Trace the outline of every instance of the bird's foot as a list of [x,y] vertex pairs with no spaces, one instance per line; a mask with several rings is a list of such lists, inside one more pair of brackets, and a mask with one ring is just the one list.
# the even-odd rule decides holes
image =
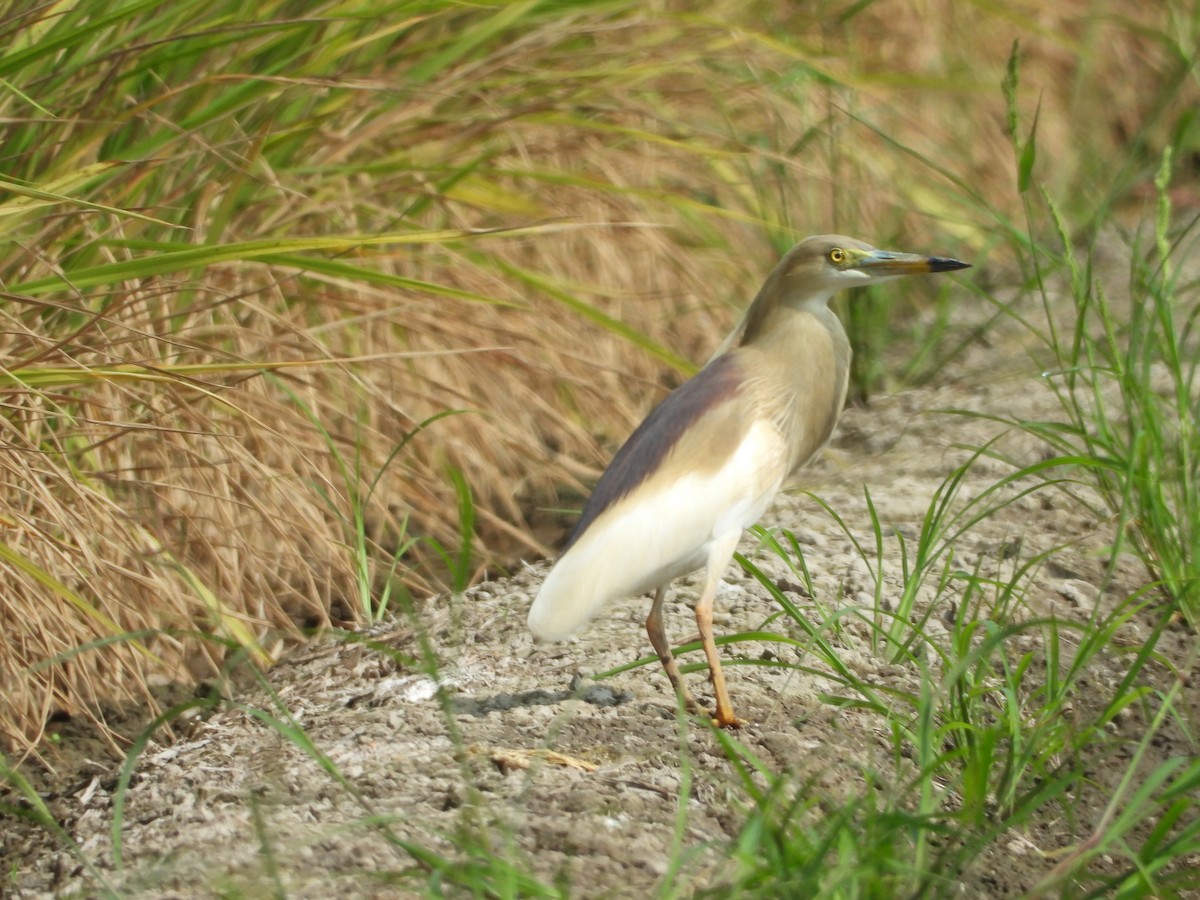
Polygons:
[[713,725],[720,728],[731,729],[738,729],[750,724],[749,720],[739,718],[730,711],[723,715],[719,709],[711,719]]

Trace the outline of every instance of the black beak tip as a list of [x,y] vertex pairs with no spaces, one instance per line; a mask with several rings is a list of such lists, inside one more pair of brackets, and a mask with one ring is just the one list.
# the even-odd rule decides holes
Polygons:
[[963,269],[971,267],[971,264],[950,258],[934,257],[929,257],[930,272],[934,273],[952,271]]

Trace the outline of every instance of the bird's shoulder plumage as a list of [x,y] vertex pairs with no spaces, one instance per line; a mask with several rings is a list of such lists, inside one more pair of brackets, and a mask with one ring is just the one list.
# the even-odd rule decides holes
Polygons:
[[745,427],[747,405],[736,401],[745,384],[746,376],[735,353],[715,360],[673,392],[643,420],[619,450],[597,484],[567,542],[566,549],[570,548],[598,517],[614,504],[648,481],[662,477],[668,459],[685,465],[671,467],[684,472],[718,468],[735,449]]

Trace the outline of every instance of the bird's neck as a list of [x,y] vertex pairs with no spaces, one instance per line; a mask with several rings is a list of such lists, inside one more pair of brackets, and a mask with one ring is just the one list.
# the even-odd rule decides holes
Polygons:
[[822,293],[799,297],[789,296],[783,286],[784,266],[779,266],[769,277],[736,325],[709,359],[706,364],[732,349],[756,342],[764,335],[771,332],[778,321],[786,327],[789,320],[794,320],[793,313],[809,313],[826,326],[841,333],[841,324],[827,307],[832,294]]
[[746,344],[755,341],[763,334],[770,331],[781,317],[785,319],[788,312],[808,312],[820,317],[822,312],[828,313],[827,304],[832,294],[826,292],[798,295],[789,289],[787,269],[782,263],[772,272],[747,310],[743,319],[739,344]]
[[778,304],[766,314],[755,330],[748,329],[734,352],[743,358],[756,383],[760,406],[788,437],[787,442],[794,455],[788,470],[794,470],[820,448],[829,438],[841,412],[848,383],[851,352],[849,343],[841,323],[824,302],[805,302],[794,305]]
[[748,311],[736,345],[745,346],[754,344],[778,347],[782,358],[794,355],[798,346],[805,346],[802,342],[814,329],[826,331],[837,350],[849,357],[849,344],[840,321],[827,305],[832,294],[819,294],[800,299],[786,299],[773,303],[754,304]]

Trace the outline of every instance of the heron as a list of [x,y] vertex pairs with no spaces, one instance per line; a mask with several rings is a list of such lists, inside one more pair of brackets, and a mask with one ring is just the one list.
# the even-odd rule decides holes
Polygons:
[[730,729],[746,724],[734,714],[712,629],[714,604],[719,583],[744,531],[760,519],[784,484],[828,442],[843,409],[849,380],[851,349],[846,332],[827,303],[836,292],[912,274],[946,272],[970,267],[957,259],[875,249],[865,242],[838,234],[806,237],[783,256],[729,336],[699,372],[667,396],[631,434],[602,475],[529,610],[528,627],[538,641],[560,641],[571,637],[614,600],[655,592],[644,627],[676,695],[693,714],[702,711],[686,689],[663,624],[664,600],[671,581],[704,567],[704,581],[694,612],[715,700],[714,725]]

